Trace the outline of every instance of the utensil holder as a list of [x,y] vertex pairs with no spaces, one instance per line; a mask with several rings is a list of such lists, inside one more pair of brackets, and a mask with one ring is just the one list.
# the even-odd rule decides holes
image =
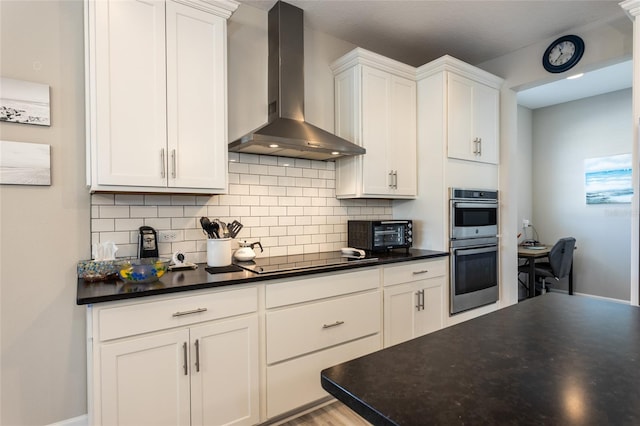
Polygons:
[[231,265],[232,261],[231,238],[223,238],[215,239],[207,239],[207,265],[211,267],[218,267]]

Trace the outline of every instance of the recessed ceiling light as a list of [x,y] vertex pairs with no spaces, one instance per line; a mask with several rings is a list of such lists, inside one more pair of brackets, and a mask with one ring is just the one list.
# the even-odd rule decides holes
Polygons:
[[331,152],[331,155],[339,155],[339,152],[335,151]]
[[577,79],[583,76],[584,74],[585,73],[581,73],[577,74],[567,77],[567,79]]
[[272,148],[277,148],[280,146],[277,144],[270,144],[269,147]]

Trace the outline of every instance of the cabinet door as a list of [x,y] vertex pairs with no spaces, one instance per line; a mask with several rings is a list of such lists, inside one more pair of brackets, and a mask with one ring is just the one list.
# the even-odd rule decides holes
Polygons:
[[[335,94],[335,131],[336,135],[346,139],[362,147],[360,119],[361,76],[358,67],[352,67],[335,76],[334,88]],[[337,159],[336,164],[336,197],[352,197],[357,196],[360,190],[361,179],[358,175],[363,156],[348,156]]]
[[391,84],[391,101],[389,106],[390,128],[391,129],[388,142],[387,153],[389,157],[389,167],[393,170],[392,187],[390,191],[393,195],[416,196],[417,192],[417,159],[416,134],[417,130],[416,119],[416,82],[392,75]]
[[448,73],[447,84],[447,120],[448,142],[448,157],[496,164],[498,160],[498,118],[499,95],[497,90],[472,80],[452,73]]
[[385,347],[391,346],[434,331],[441,329],[443,325],[444,293],[444,277],[436,277],[384,288],[384,343]]
[[258,423],[259,415],[258,316],[244,318],[220,322],[191,328],[191,389],[192,425],[252,425]]
[[94,165],[97,169],[97,183],[101,185],[113,185],[166,186],[166,106],[165,63],[165,25],[164,2],[147,2],[133,0],[92,2],[95,12],[95,89],[95,122],[99,123],[95,130],[96,140],[94,146],[96,159]]
[[102,408],[101,425],[188,425],[190,421],[190,397],[188,367],[188,346],[189,333],[187,329],[169,332],[110,343],[103,344],[101,348],[101,394]]
[[445,277],[437,277],[420,281],[419,283],[422,301],[421,302],[421,309],[416,309],[415,316],[414,337],[418,337],[441,329],[443,326],[443,313],[445,305],[444,295]]
[[362,66],[362,138],[367,151],[363,159],[363,174],[362,178],[364,195],[370,194],[374,195],[389,194],[392,180],[391,171],[389,164],[389,153],[390,121],[389,110],[391,102],[391,75],[379,70]]
[[412,339],[414,336],[415,319],[419,298],[419,291],[410,283],[384,288],[384,346],[387,347]]
[[167,6],[167,118],[169,175],[168,183],[169,187],[226,189],[227,163],[226,128],[226,45],[225,41],[226,19],[176,3],[168,1]]
[[482,84],[477,83],[474,87],[474,134],[480,139],[478,161],[494,164],[498,164],[499,160],[499,92],[495,89]]

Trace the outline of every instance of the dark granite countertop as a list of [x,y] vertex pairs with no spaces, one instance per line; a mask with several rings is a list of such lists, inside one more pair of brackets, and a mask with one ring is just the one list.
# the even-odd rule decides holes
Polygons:
[[320,375],[323,388],[375,425],[493,425],[497,424],[532,425],[640,425],[640,308],[613,302],[556,293],[550,293],[486,315],[324,370]]
[[414,249],[410,249],[408,253],[402,250],[372,254],[379,259],[372,263],[358,263],[343,265],[327,266],[319,268],[298,270],[266,274],[258,274],[244,270],[237,272],[212,274],[205,271],[207,264],[199,264],[197,269],[168,272],[157,282],[149,284],[131,284],[118,280],[114,280],[99,282],[86,282],[82,279],[78,279],[77,288],[77,304],[82,305],[178,292],[263,281],[300,276],[394,263],[448,256],[447,252]]

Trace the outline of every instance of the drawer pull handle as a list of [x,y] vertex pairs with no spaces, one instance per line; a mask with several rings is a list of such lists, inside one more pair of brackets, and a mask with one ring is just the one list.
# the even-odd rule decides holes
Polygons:
[[324,324],[322,328],[325,329],[335,327],[344,324],[344,321],[336,321],[335,323],[329,324]]
[[425,269],[426,270],[414,271],[413,274],[415,275],[424,274],[429,272],[429,271]]
[[192,314],[199,313],[207,311],[207,308],[199,308],[195,309],[187,311],[181,311],[173,313],[172,316],[175,317],[183,316]]

